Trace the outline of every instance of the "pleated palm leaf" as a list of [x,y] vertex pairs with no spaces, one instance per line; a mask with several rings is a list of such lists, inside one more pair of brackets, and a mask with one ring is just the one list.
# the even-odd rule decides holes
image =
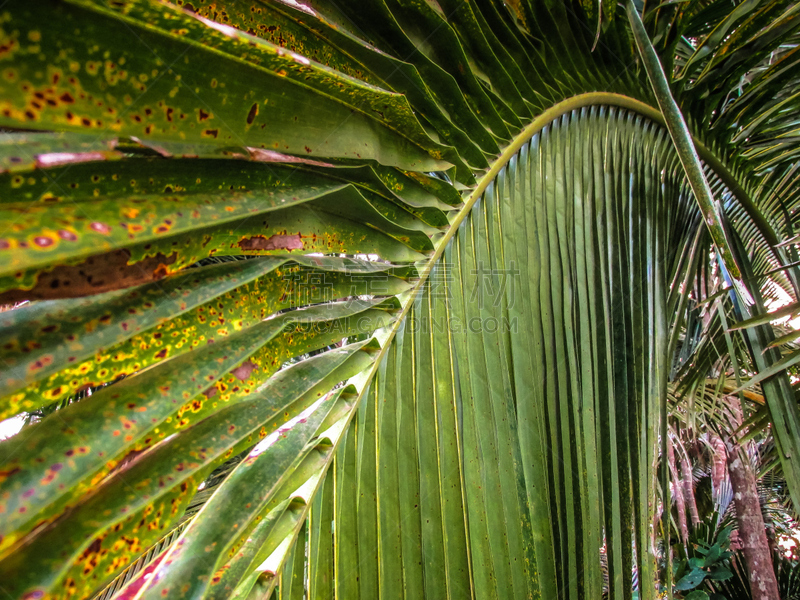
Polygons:
[[[598,598],[603,583],[599,549],[606,545],[609,598],[631,598],[635,563],[641,599],[656,597],[656,463],[673,359],[686,326],[692,283],[712,270],[725,283],[726,308],[739,321],[764,313],[763,276],[797,300],[793,230],[797,204],[797,7],[788,1],[694,1],[645,7],[649,43],[633,3],[548,0],[193,1],[168,3],[143,0],[10,1],[0,7],[0,126],[14,129],[0,138],[0,302],[16,308],[0,313],[0,416],[51,413],[0,445],[0,587],[10,598],[187,598]],[[762,385],[786,481],[798,500],[800,418],[781,365]],[[766,372],[780,359],[767,324],[730,333],[748,347],[755,369]],[[714,199],[705,194],[670,99],[668,79],[696,143]],[[653,46],[667,71],[659,76]],[[709,375],[698,361],[696,378]]]

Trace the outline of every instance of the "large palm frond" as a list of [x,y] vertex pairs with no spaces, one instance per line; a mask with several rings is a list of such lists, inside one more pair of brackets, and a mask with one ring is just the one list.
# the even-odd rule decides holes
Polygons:
[[[643,70],[627,22],[610,2],[450,0],[344,2],[84,0],[32,3],[14,0],[0,8],[0,125],[15,129],[0,142],[1,300],[9,304],[33,301],[0,314],[1,416],[35,411],[93,390],[2,443],[0,584],[11,598],[88,598],[113,581],[103,597],[172,598],[513,598],[596,597],[602,585],[599,548],[607,547],[610,598],[631,598],[634,561],[643,598],[655,597],[655,464],[675,351],[699,298],[690,295],[703,273],[729,293],[699,210]],[[645,8],[644,17],[690,126],[731,240],[754,306],[728,295],[722,308],[737,318],[764,311],[757,275],[785,288],[796,302],[793,246],[778,246],[793,235],[795,141],[793,81],[766,60],[775,51],[788,67],[799,22],[790,4],[762,1],[723,11],[718,1]],[[788,486],[798,499],[800,421],[785,374],[763,384]],[[759,372],[779,360],[768,325],[734,332]],[[708,339],[732,334],[720,320]],[[705,379],[713,358],[692,372]]]

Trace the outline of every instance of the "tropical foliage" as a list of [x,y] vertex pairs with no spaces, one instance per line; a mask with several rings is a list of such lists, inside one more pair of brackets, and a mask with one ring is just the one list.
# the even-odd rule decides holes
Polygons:
[[10,129],[0,137],[0,348],[0,418],[34,414],[20,433],[0,444],[0,587],[10,598],[363,598],[598,598],[606,580],[609,599],[650,598],[673,585],[669,553],[658,558],[660,506],[670,507],[668,468],[656,469],[667,448],[668,409],[691,421],[697,407],[759,383],[763,404],[750,424],[773,435],[774,459],[796,507],[800,505],[800,417],[787,371],[800,361],[794,333],[778,339],[765,308],[780,290],[799,313],[794,232],[798,215],[797,73],[800,6],[787,0],[711,0],[617,5],[606,0],[371,0],[359,2],[251,0],[11,0],[0,7],[0,126]]

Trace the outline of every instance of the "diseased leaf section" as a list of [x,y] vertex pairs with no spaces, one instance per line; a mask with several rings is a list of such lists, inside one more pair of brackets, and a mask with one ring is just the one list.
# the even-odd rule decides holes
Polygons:
[[[6,312],[0,326],[1,354],[9,368],[1,386],[6,396],[1,402],[0,414],[10,415],[60,400],[86,388],[109,382],[215,342],[248,328],[278,311],[363,294],[392,295],[408,287],[403,281],[380,270],[381,266],[336,259],[296,259],[307,264],[319,263],[318,271],[277,257],[224,264],[191,271],[127,293],[114,292],[105,296],[35,305],[20,311]],[[26,362],[17,362],[22,355]]]
[[[13,21],[3,22],[0,39],[10,49],[0,58],[2,102],[0,106],[0,120],[46,128],[111,130],[119,134],[160,140],[174,139],[218,145],[240,145],[266,148],[294,154],[373,159],[411,169],[432,170],[448,166],[441,159],[443,148],[430,139],[417,122],[404,98],[311,63],[305,58],[231,29],[209,27],[199,19],[162,4],[133,0],[104,7],[103,3],[77,0],[69,5],[49,4],[38,7],[15,7]],[[59,24],[60,33],[41,29],[42,19]],[[253,105],[262,106],[257,117],[249,115]],[[115,44],[117,39],[133,39],[130,45]],[[46,69],[39,69],[40,57],[45,56]]]
[[[652,523],[657,506],[654,468],[669,376],[690,387],[718,365],[722,337],[734,353],[724,316],[740,310],[720,295],[720,310],[709,320],[692,313],[698,286],[718,276],[700,215],[657,111],[624,19],[610,0],[371,0],[362,2],[245,0],[66,0],[0,5],[0,125],[17,130],[0,135],[0,419],[37,410],[19,434],[0,443],[0,580],[11,598],[93,598],[110,582],[121,598],[291,599],[314,598],[596,598],[604,585],[597,549],[606,547],[609,599],[631,599],[635,561],[641,600],[655,600]],[[649,4],[643,17],[699,153],[725,229],[747,282],[766,280],[796,295],[794,233],[797,217],[796,93],[783,83],[798,57],[784,45],[800,27],[798,8],[782,0],[702,8],[698,2]],[[798,414],[776,345],[766,321],[756,314],[734,344],[748,347],[765,392],[784,470],[790,472]],[[681,333],[703,325],[709,334],[694,355],[686,347],[672,370]]]

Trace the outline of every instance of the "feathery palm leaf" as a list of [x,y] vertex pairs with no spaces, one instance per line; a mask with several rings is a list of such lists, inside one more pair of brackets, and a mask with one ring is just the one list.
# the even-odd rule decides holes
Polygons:
[[[82,0],[36,3],[13,0],[0,9],[0,125],[18,130],[0,141],[0,302],[29,304],[0,314],[0,415],[28,413],[116,380],[1,443],[0,582],[11,598],[89,598],[114,580],[110,593],[127,598],[421,598],[581,598],[597,596],[603,583],[598,548],[607,545],[609,598],[631,598],[635,561],[642,598],[654,598],[655,464],[675,351],[686,360],[732,335],[759,372],[780,360],[766,324],[729,335],[724,312],[739,320],[764,311],[759,275],[797,297],[793,232],[796,98],[781,69],[790,68],[799,18],[790,3],[750,2],[725,10],[715,1],[645,9],[644,18],[696,141],[728,240],[718,251],[733,255],[755,304],[749,308],[723,290],[713,330],[689,324],[699,303],[732,284],[711,257],[711,239],[643,70],[628,23],[612,2],[450,0],[345,2]],[[786,376],[779,373],[762,383],[788,487],[800,499],[800,421]],[[680,368],[705,378],[715,359]]]

